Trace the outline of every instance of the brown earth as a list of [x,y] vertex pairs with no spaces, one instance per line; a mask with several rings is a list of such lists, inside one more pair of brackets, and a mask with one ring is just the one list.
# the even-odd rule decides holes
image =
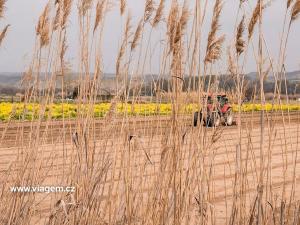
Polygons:
[[[217,224],[227,224],[232,211],[232,202],[245,202],[244,209],[248,214],[256,199],[260,174],[261,164],[264,169],[264,186],[266,190],[263,195],[266,200],[271,192],[274,206],[279,204],[281,199],[290,199],[292,187],[295,191],[292,201],[300,200],[300,192],[297,188],[300,184],[300,158],[298,152],[300,148],[300,113],[294,113],[290,118],[286,117],[285,121],[278,115],[273,117],[267,116],[264,121],[265,127],[262,136],[259,114],[242,116],[241,135],[241,147],[239,151],[238,126],[229,127],[211,128],[200,127],[194,128],[190,125],[191,118],[186,118],[181,121],[179,132],[181,139],[178,153],[179,163],[177,175],[180,179],[179,186],[183,188],[180,192],[183,200],[186,204],[183,209],[189,217],[184,218],[185,223],[193,224],[197,217],[199,207],[198,203],[199,193],[208,192],[205,198],[207,218]],[[169,118],[160,118],[156,117],[151,119],[147,118],[138,120],[118,121],[108,124],[104,121],[95,121],[95,128],[89,130],[89,135],[95,134],[93,141],[89,142],[89,149],[95,150],[94,164],[102,168],[107,162],[108,166],[106,177],[102,181],[99,197],[103,198],[103,217],[107,219],[108,212],[106,206],[113,199],[116,211],[123,211],[122,204],[128,196],[134,199],[139,199],[137,211],[139,216],[139,209],[146,208],[149,200],[155,193],[164,191],[163,187],[158,187],[161,181],[168,182],[170,169],[164,162],[172,159],[172,140],[175,140],[171,130],[172,124]],[[75,122],[68,121],[64,129],[59,121],[51,124],[47,130],[44,122],[41,128],[39,140],[35,145],[34,152],[31,145],[37,137],[32,131],[31,124],[10,124],[2,125],[2,144],[0,148],[0,181],[9,183],[24,167],[25,158],[31,154],[35,155],[27,167],[39,169],[40,183],[35,185],[40,186],[46,185],[55,186],[68,186],[70,179],[77,171],[75,165],[87,165],[91,159],[86,159],[72,137],[77,126]],[[39,193],[34,204],[34,221],[40,223],[55,210],[55,203],[60,199],[64,198],[64,194],[46,193]],[[171,199],[172,191],[169,185],[167,188]],[[202,187],[200,184],[204,179],[206,184]],[[263,146],[260,145],[263,136]],[[10,177],[5,176],[10,171]],[[77,185],[76,189],[83,188]],[[83,140],[80,136],[78,141]]]

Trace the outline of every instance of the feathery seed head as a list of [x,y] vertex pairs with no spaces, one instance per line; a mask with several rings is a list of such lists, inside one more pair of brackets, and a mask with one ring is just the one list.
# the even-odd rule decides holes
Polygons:
[[120,0],[120,14],[123,15],[125,11],[126,7],[126,0]]
[[103,18],[104,9],[105,3],[107,1],[103,0],[99,0],[97,3],[96,8],[96,14],[94,28],[93,32],[95,32],[95,31],[101,22]]
[[222,52],[222,45],[225,40],[225,35],[223,35],[211,43],[211,45],[209,47],[205,58],[205,62],[208,63],[213,63],[215,61],[220,59]]
[[221,51],[222,45],[225,39],[225,37],[223,34],[221,37],[217,38],[216,35],[218,30],[220,26],[219,22],[222,9],[222,1],[220,0],[216,0],[214,7],[213,17],[211,27],[211,29],[208,36],[207,46],[205,60],[206,64],[208,62],[210,63],[216,60],[218,60],[221,54]]
[[1,45],[1,44],[3,41],[7,33],[8,29],[10,25],[6,25],[5,27],[0,34],[0,47]]
[[248,25],[248,40],[250,40],[253,34],[254,30],[255,27],[258,21],[261,12],[260,11],[265,9],[267,6],[266,4],[262,5],[262,6],[261,8],[262,0],[258,0],[256,6],[254,10],[250,21]]
[[4,13],[6,0],[0,0],[0,18],[2,18]]
[[137,28],[135,33],[134,36],[131,46],[131,51],[133,51],[136,47],[141,36],[141,33],[143,24],[143,20],[140,20],[140,21]]
[[36,35],[40,37],[40,45],[41,47],[46,46],[49,42],[49,11],[50,9],[49,2],[44,9],[44,10],[41,16],[40,16],[36,30]]
[[153,0],[146,0],[144,14],[144,23],[147,23],[150,19],[155,8],[154,7]]
[[294,0],[287,0],[287,9],[289,9],[291,5]]
[[236,39],[236,43],[235,45],[237,54],[239,55],[243,53],[245,45],[245,41],[243,39],[243,35],[245,28],[245,26],[244,22],[245,18],[244,15],[238,26],[237,30]]
[[172,3],[172,4],[168,18],[167,29],[168,29],[167,33],[169,37],[170,51],[173,51],[175,35],[176,34],[177,22],[179,8],[178,10],[178,4],[175,2]]
[[300,0],[297,0],[292,7],[291,12],[291,23],[297,19],[300,13]]
[[92,0],[80,0],[79,7],[79,13],[81,16],[85,16],[87,12],[92,6]]
[[61,25],[62,28],[65,29],[68,18],[71,12],[72,5],[72,1],[74,0],[63,0],[63,15]]
[[158,24],[162,19],[165,1],[166,0],[161,0],[159,5],[156,11],[156,13],[153,20],[152,26],[155,27],[158,25]]

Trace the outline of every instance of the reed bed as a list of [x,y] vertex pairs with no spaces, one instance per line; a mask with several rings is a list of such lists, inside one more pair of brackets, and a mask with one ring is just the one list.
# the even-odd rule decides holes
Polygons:
[[[288,0],[280,45],[280,54],[276,62],[269,56],[263,28],[263,14],[272,4],[263,0],[257,0],[252,8],[249,1],[238,1],[234,37],[226,37],[221,33],[223,7],[227,2],[220,0],[213,1],[212,18],[208,13],[210,1],[204,0],[187,1],[165,0],[158,1],[146,0],[143,14],[135,25],[126,0],[114,1],[108,0],[49,0],[39,18],[36,27],[36,42],[31,62],[22,79],[22,86],[25,90],[24,101],[17,120],[13,116],[0,126],[0,161],[0,224],[161,224],[300,224],[299,161],[300,114],[289,108],[290,101],[287,97],[283,104],[281,96],[286,86],[285,64],[288,39],[300,12],[300,0]],[[168,115],[163,117],[159,114],[135,118],[130,113],[141,105],[140,98],[144,82],[134,86],[134,77],[145,78],[145,66],[153,55],[154,32],[165,33],[160,44],[160,78],[168,74]],[[219,93],[218,79],[222,72],[218,62],[228,59],[228,76],[234,79],[235,95],[238,101],[235,107],[236,125],[231,127],[218,127],[192,126],[194,111],[207,108],[207,98],[203,101],[203,92]],[[123,23],[119,49],[115,63],[116,73],[115,97],[107,105],[102,120],[96,119],[97,92],[102,86],[104,70],[102,44],[107,17],[109,10],[118,10]],[[75,113],[71,122],[68,113],[70,107],[65,101],[66,78],[68,67],[66,57],[70,15],[72,9],[77,11],[79,29],[78,96],[72,107]],[[255,58],[259,83],[255,88],[246,124],[243,103],[245,80],[245,63],[249,57]],[[75,192],[61,193],[13,193],[9,191],[11,186],[44,186],[75,186]],[[274,77],[276,85],[272,102],[268,104],[265,99],[264,81],[270,74]],[[61,90],[62,102],[59,106],[60,122],[49,116],[49,105],[54,105],[57,85]],[[197,93],[197,100],[187,113],[182,110],[190,105],[190,95]],[[36,115],[28,118],[28,110],[34,105],[39,105]],[[163,83],[159,80],[153,82],[156,93],[161,92]],[[151,104],[160,107],[165,106],[157,94]],[[227,56],[223,49],[226,38],[231,40]],[[183,93],[184,79],[188,75],[188,93]],[[0,19],[3,12],[4,1],[0,1]],[[208,33],[204,32],[205,22],[211,27]],[[126,110],[120,116],[119,109],[121,104]],[[254,113],[256,106],[260,115]],[[247,15],[250,7],[252,13]]]

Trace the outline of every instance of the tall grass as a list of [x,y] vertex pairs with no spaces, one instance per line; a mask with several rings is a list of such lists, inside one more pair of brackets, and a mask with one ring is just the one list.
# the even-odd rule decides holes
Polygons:
[[[223,4],[229,4],[220,0],[215,0],[211,18],[208,18],[209,0],[185,1],[181,4],[177,0],[156,2],[146,0],[143,16],[134,24],[127,1],[121,0],[112,8],[110,0],[55,0],[49,0],[39,18],[36,27],[36,42],[32,60],[22,80],[22,84],[25,89],[23,117],[18,121],[11,120],[1,126],[1,161],[0,224],[173,224],[299,224],[300,214],[299,194],[297,190],[299,168],[298,164],[299,136],[299,115],[275,111],[265,112],[264,79],[270,74],[276,78],[273,107],[281,105],[281,82],[286,82],[284,66],[289,34],[299,14],[299,1],[287,1],[286,18],[284,22],[278,62],[274,64],[269,53],[263,29],[263,18],[267,1],[258,0],[249,16],[245,11],[251,4],[247,1],[238,1],[238,10],[234,27],[235,33],[231,40],[228,55],[224,55],[225,36],[221,32]],[[157,52],[152,48],[153,32],[163,32],[160,53],[160,77],[168,76],[168,96],[172,106],[172,114],[167,117],[156,116],[134,118],[125,113],[121,118],[116,113],[117,104],[127,105],[140,103],[144,82],[134,83],[133,78],[145,76],[145,66]],[[218,127],[192,126],[192,115],[185,117],[181,112],[182,106],[195,102],[206,111],[208,98],[202,99],[204,92],[217,93],[221,91],[217,81],[222,71],[217,62],[228,58],[229,77],[235,78],[234,93],[238,100],[237,127]],[[104,71],[102,43],[108,10],[117,10],[124,19],[123,32],[116,60],[115,95],[111,103],[109,111],[102,120],[95,118],[94,111],[98,92],[102,85]],[[68,67],[66,57],[70,13],[76,7],[79,27],[78,97],[75,101],[77,117],[73,120],[64,116],[60,121],[53,120],[48,106],[54,102],[56,87],[61,87],[62,102],[64,100]],[[255,88],[252,99],[261,103],[262,113],[242,114],[242,108],[245,84],[245,64],[249,57],[256,59],[259,86]],[[44,186],[75,186],[75,193],[10,193],[9,186]],[[25,122],[27,109],[33,101],[39,104],[38,118]],[[162,100],[160,93],[162,81],[152,81],[156,92],[151,96],[159,105]],[[189,76],[188,93],[183,92],[185,75]],[[204,29],[206,21],[211,27],[206,37]],[[197,101],[191,102],[191,96],[197,93]],[[0,19],[4,2],[0,0]]]

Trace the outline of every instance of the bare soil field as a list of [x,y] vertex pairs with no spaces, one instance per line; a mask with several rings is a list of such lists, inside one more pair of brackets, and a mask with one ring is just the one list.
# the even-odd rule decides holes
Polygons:
[[[26,167],[26,172],[33,185],[43,186],[67,186],[71,183],[78,189],[84,189],[84,186],[76,186],[76,182],[70,180],[76,173],[87,173],[91,170],[102,171],[104,175],[100,179],[96,198],[101,200],[98,205],[104,222],[110,224],[117,221],[111,221],[111,217],[123,220],[121,216],[128,210],[125,206],[129,204],[134,206],[134,212],[128,212],[135,215],[133,219],[135,224],[144,224],[138,218],[144,218],[148,207],[156,207],[148,203],[155,201],[160,208],[164,203],[164,199],[173,199],[174,204],[181,204],[173,209],[180,207],[185,216],[181,219],[186,224],[196,224],[200,212],[209,224],[228,224],[236,207],[234,204],[239,204],[240,211],[235,212],[241,216],[250,214],[256,204],[259,186],[260,172],[263,171],[264,183],[264,189],[263,198],[269,199],[270,195],[275,196],[269,207],[273,214],[272,220],[279,220],[278,215],[282,209],[281,199],[293,199],[285,209],[300,199],[300,193],[298,188],[300,183],[300,159],[298,155],[300,148],[300,126],[299,113],[293,113],[289,120],[283,121],[272,119],[267,114],[265,121],[266,126],[262,134],[259,119],[259,114],[249,115],[242,115],[242,124],[240,132],[241,146],[239,146],[239,131],[237,126],[213,128],[199,127],[191,127],[189,118],[183,118],[177,132],[182,136],[174,136],[171,130],[172,124],[167,118],[146,119],[125,121],[117,121],[111,124],[105,124],[104,120],[95,122],[95,127],[88,131],[96,136],[86,149],[94,151],[92,157],[77,146],[77,141],[82,141],[80,137],[74,136],[75,124],[69,121],[67,127],[63,127],[58,123],[52,122],[53,130],[47,129],[47,134],[41,129],[40,143],[32,149],[33,139],[36,134],[29,125],[21,127],[17,123],[12,131],[13,125],[1,125],[2,132],[2,144],[0,148],[0,165],[1,183],[10,183]],[[58,218],[70,214],[75,207],[72,202],[72,194],[60,193],[37,193],[31,209],[33,217],[32,224],[44,224],[47,218]],[[22,129],[27,129],[29,142],[23,141],[23,146],[18,142]],[[179,137],[180,149],[175,155],[173,145]],[[39,170],[38,174],[31,177],[30,172]],[[62,201],[68,206],[60,211]],[[67,141],[62,141],[64,135],[68,136]],[[163,185],[174,181],[174,185]],[[174,207],[169,205],[170,214]],[[8,132],[10,136],[6,136],[3,132]],[[177,162],[174,174],[174,162]],[[264,146],[260,145],[263,137]],[[30,161],[25,160],[30,155]],[[264,165],[262,171],[259,165]],[[173,188],[180,191],[173,192]],[[93,164],[93,168],[88,167]],[[88,183],[88,173],[86,178]]]

